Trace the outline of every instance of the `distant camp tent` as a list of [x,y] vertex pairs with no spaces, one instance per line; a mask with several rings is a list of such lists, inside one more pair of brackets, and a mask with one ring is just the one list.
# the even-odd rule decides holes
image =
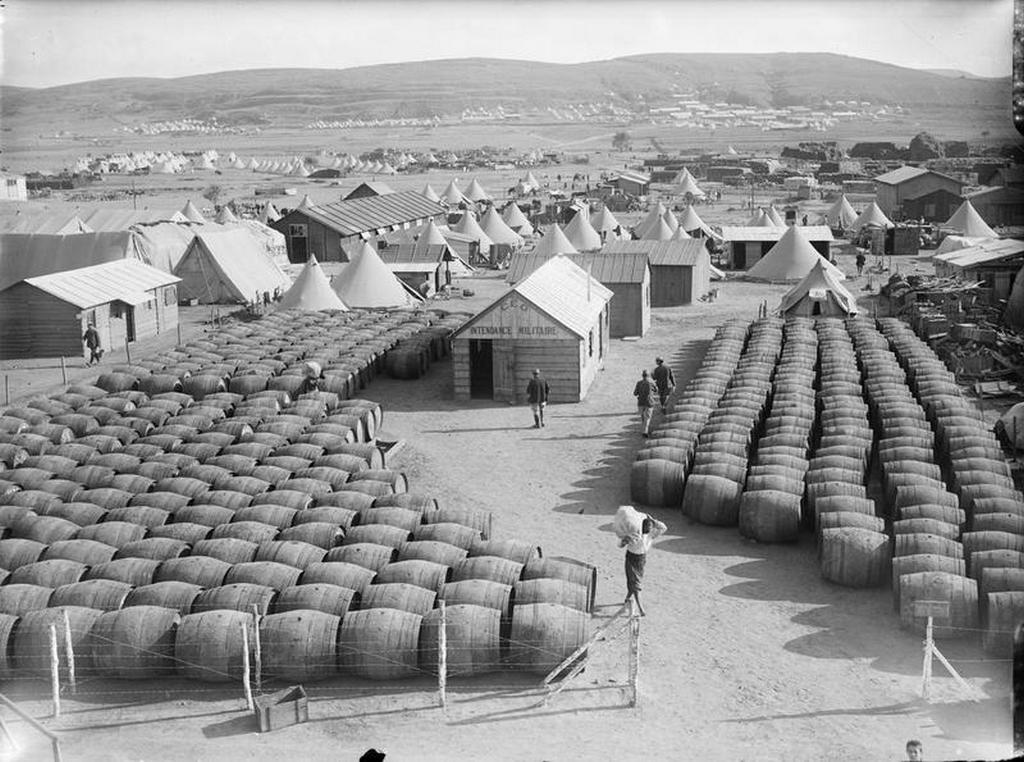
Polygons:
[[734,147],[730,145],[727,149],[726,152],[727,155],[734,156],[738,155],[738,153]]
[[83,210],[79,213],[84,224],[91,230],[95,232],[111,232],[130,229],[136,226],[152,225],[164,222],[189,222],[188,218],[181,212],[174,210],[166,210],[148,209],[140,210],[104,207],[87,210]]
[[277,289],[286,289],[291,285],[287,276],[262,250],[253,236],[240,226],[221,230],[206,230],[198,232],[173,273],[181,278],[180,291],[184,299],[197,299],[203,303],[249,303],[262,297],[263,293],[272,293]]
[[720,238],[709,226],[704,223],[692,205],[689,205],[678,218],[680,227],[692,236],[699,231],[702,236],[716,239]]
[[775,227],[776,225],[762,207],[746,222],[746,227]]
[[814,266],[809,274],[782,297],[779,311],[785,316],[803,316],[807,317],[822,316],[844,317],[857,312],[856,299],[825,266],[825,260],[821,259]]
[[579,210],[565,227],[563,232],[573,246],[580,252],[600,249],[603,243],[600,233],[591,225],[588,211]]
[[428,182],[420,193],[429,200],[436,202],[440,202],[441,198]]
[[44,212],[33,214],[19,214],[14,218],[10,220],[10,227],[2,232],[6,233],[67,235],[82,233],[96,232],[89,226],[76,214],[58,214]]
[[556,223],[551,225],[537,244],[535,251],[540,254],[549,257],[559,254],[574,254],[578,253],[577,249],[572,244],[561,229]]
[[854,232],[858,232],[865,227],[894,228],[894,224],[882,211],[874,200],[861,213],[850,226],[850,230]]
[[532,172],[533,171],[528,171],[526,178],[522,182],[528,186],[533,190],[540,190],[542,186]]
[[671,209],[666,209],[666,210],[662,218],[668,226],[671,231],[674,232],[679,228],[679,221]]
[[833,204],[828,210],[825,215],[826,222],[832,229],[841,229],[845,230],[851,228],[857,217],[857,214],[843,193]]
[[679,241],[681,240],[692,239],[692,236],[684,230],[682,226],[679,226],[674,232],[669,240],[672,241]]
[[306,168],[303,163],[300,162],[295,164],[294,168],[289,172],[289,176],[308,177],[310,173]]
[[827,262],[812,245],[798,226],[793,225],[787,228],[782,236],[763,258],[757,261],[746,273],[747,279],[775,282],[799,281],[806,277],[819,262],[838,280],[845,280],[845,275],[833,265]]
[[662,216],[656,222],[643,233],[642,240],[667,241],[672,238],[674,232]]
[[940,228],[956,231],[967,237],[982,238],[999,238],[998,234],[988,225],[976,210],[969,200],[964,200],[957,210]]
[[193,169],[206,170],[213,170],[215,167],[209,156],[205,153],[192,160],[192,165]]
[[441,195],[441,200],[445,203],[452,207],[456,207],[464,203],[472,203],[458,187],[455,179],[452,179]]
[[224,225],[237,223],[238,219],[228,206],[223,206],[217,213],[215,220],[218,224]]
[[488,192],[483,188],[476,178],[473,178],[464,195],[470,200],[474,202],[488,201],[492,198]]
[[619,237],[622,232],[622,227],[619,222],[607,207],[603,206],[600,209],[592,214],[590,220],[592,227],[604,236],[605,240],[613,240]]
[[684,195],[689,195],[699,198],[705,195],[704,191],[700,189],[690,172],[685,167],[677,175],[673,183],[676,187],[675,192]]
[[533,227],[526,215],[518,205],[512,200],[505,208],[502,213],[502,219],[511,229],[521,234],[530,235],[534,233]]
[[281,215],[272,202],[268,202],[264,208],[261,211],[260,220],[265,224],[276,221],[280,218]]
[[483,232],[496,244],[504,244],[516,248],[523,245],[524,241],[523,237],[511,228],[501,217],[492,205],[480,219],[479,225]]
[[332,288],[346,305],[351,308],[390,308],[412,306],[420,301],[394,274],[370,245],[365,241],[352,254],[350,261],[333,280]]
[[481,253],[488,253],[493,241],[481,227],[476,218],[468,209],[461,217],[457,223],[450,228],[453,231],[469,237],[472,240],[479,242],[479,248]]
[[310,255],[309,259],[301,272],[289,289],[285,292],[279,304],[279,309],[292,309],[312,311],[329,310],[344,310],[348,309],[331,287],[330,282],[314,256]]
[[664,216],[667,209],[659,200],[638,225],[633,230],[634,234],[640,239],[644,239],[649,230],[658,226],[659,220],[664,222]]
[[297,207],[297,209],[309,209],[314,207],[315,205],[311,198],[310,198],[308,194],[304,194],[304,195]]
[[432,246],[447,246],[448,242],[432,218],[427,221],[416,239],[415,244],[414,251],[419,251],[424,250]]
[[204,223],[207,221],[197,207],[193,204],[191,200],[188,200],[182,210],[182,214],[190,221],[198,223]]

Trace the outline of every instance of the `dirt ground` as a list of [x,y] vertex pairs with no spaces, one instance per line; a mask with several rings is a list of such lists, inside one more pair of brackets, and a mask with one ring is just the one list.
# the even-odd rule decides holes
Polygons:
[[[927,759],[994,759],[1011,755],[1011,663],[984,655],[977,635],[939,646],[975,689],[978,701],[969,701],[938,665],[931,704],[920,700],[921,639],[901,629],[889,589],[853,590],[826,583],[818,573],[813,537],[805,534],[796,545],[760,545],[741,539],[736,529],[695,525],[674,509],[651,512],[670,527],[651,552],[644,594],[648,614],[641,626],[639,707],[628,708],[626,642],[614,641],[597,648],[579,682],[542,707],[538,679],[503,674],[450,683],[448,711],[438,709],[436,685],[428,678],[396,684],[341,680],[308,684],[310,722],[261,736],[244,708],[240,686],[204,687],[176,680],[144,685],[84,680],[77,695],[65,698],[64,717],[44,722],[60,736],[65,760],[208,760],[263,759],[355,760],[370,746],[388,751],[388,760],[595,760],[600,759],[901,760],[907,739],[922,739]],[[655,311],[650,333],[636,341],[613,340],[606,365],[583,402],[551,406],[546,429],[535,431],[526,405],[452,401],[450,362],[437,362],[419,382],[377,378],[363,395],[384,405],[383,439],[402,439],[406,446],[389,465],[407,472],[411,490],[433,495],[448,506],[485,508],[494,512],[494,537],[524,539],[542,545],[545,554],[575,557],[598,566],[598,624],[613,611],[624,595],[621,555],[610,526],[617,505],[630,502],[628,474],[641,440],[630,389],[641,371],[660,353],[673,365],[680,387],[698,366],[717,325],[734,316],[753,320],[762,299],[774,307],[785,287],[728,281],[716,303]],[[5,686],[35,717],[47,716],[46,686],[40,682]],[[503,289],[493,274],[474,280],[475,299],[438,303],[451,309],[475,309]],[[23,750],[16,759],[46,758],[46,745],[20,720],[10,727]]]

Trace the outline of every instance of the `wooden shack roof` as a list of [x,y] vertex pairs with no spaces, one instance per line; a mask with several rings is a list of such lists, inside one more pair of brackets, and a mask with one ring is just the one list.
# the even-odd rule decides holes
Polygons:
[[[788,226],[774,226],[770,227],[760,226],[722,226],[722,239],[730,242],[739,241],[762,242],[771,241],[778,241],[786,233]],[[799,226],[805,238],[810,241],[834,241],[831,229],[826,225],[810,225],[808,226]]]
[[956,183],[962,186],[966,184],[963,181],[945,174],[921,167],[903,166],[896,169],[877,176],[873,179],[877,182],[889,185],[898,185],[910,180],[927,174],[931,174]]
[[[648,266],[648,258],[646,252],[615,252],[601,251],[597,252],[570,254],[566,256],[602,284],[644,283]],[[519,252],[512,257],[507,280],[512,283],[520,281],[535,271],[551,258],[536,252]]]
[[414,191],[405,191],[388,194],[351,199],[313,207],[293,210],[271,225],[278,230],[285,233],[288,224],[294,224],[297,216],[304,216],[338,232],[344,237],[366,234],[373,235],[387,230],[394,226],[435,217],[445,213],[444,207]]
[[699,258],[708,256],[704,240],[697,238],[665,241],[643,240],[628,240],[610,241],[602,248],[602,252],[615,254],[640,252],[646,254],[650,266],[692,266],[696,264]]
[[44,275],[25,279],[25,282],[59,299],[82,309],[86,309],[118,300],[133,305],[142,304],[154,298],[148,291],[180,282],[180,278],[135,260],[124,259],[87,267]]

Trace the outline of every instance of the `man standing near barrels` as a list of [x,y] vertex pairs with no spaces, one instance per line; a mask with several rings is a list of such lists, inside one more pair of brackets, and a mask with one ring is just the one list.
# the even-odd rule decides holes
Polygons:
[[661,411],[665,411],[668,398],[674,388],[675,384],[674,376],[671,367],[665,364],[662,357],[656,357],[656,366],[652,375],[658,389]]
[[549,392],[549,388],[548,384],[541,374],[540,369],[535,369],[527,386],[527,399],[532,410],[535,423],[533,428],[539,428],[544,426],[544,410],[548,400]]
[[638,410],[640,417],[643,437],[648,438],[654,400],[658,392],[658,387],[650,377],[648,371],[644,368],[641,378],[634,387],[634,395],[637,399]]

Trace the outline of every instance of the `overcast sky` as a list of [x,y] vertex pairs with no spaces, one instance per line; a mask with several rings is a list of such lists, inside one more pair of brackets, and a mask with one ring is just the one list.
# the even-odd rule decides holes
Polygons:
[[462,0],[275,0],[5,0],[2,4],[3,84],[39,87],[110,77],[137,76],[173,77],[226,70],[271,67],[345,68],[380,63],[477,56],[576,63],[650,52],[734,52],[825,51],[878,60],[915,68],[951,68],[985,76],[1006,76],[1010,73],[1012,0],[598,0],[576,1]]

